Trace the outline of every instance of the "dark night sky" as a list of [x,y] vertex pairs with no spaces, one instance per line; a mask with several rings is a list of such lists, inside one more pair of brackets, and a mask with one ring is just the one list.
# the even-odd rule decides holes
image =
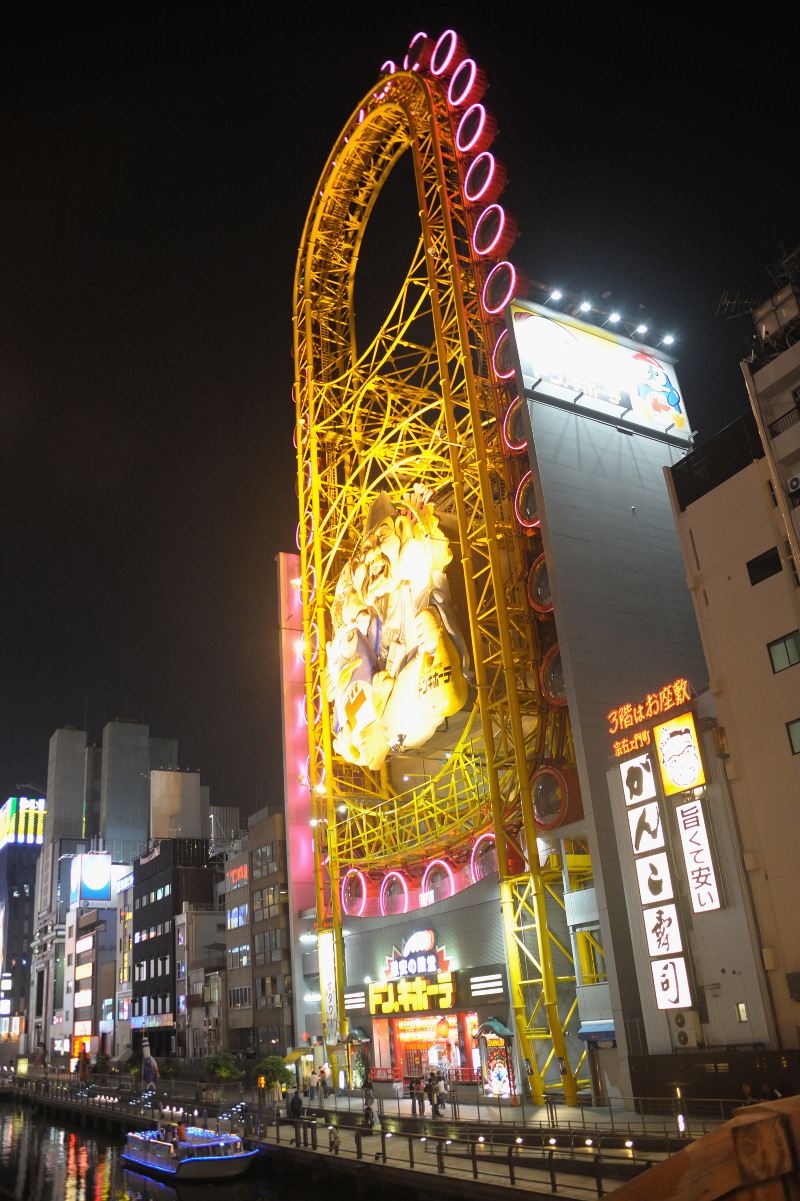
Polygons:
[[576,7],[504,9],[404,5],[364,23],[363,8],[331,5],[321,17],[305,5],[276,19],[264,5],[167,5],[81,10],[4,29],[0,86],[3,116],[0,233],[0,427],[3,581],[0,609],[0,792],[45,779],[48,736],[58,724],[87,722],[94,735],[117,714],[148,720],[154,733],[178,736],[183,766],[199,767],[215,801],[252,810],[277,793],[280,769],[274,556],[293,545],[291,305],[294,257],[311,195],[332,143],[387,57],[400,58],[417,27],[436,34],[454,20],[491,80],[487,101],[501,127],[496,149],[510,172],[506,200],[522,231],[512,257],[531,277],[596,296],[607,290],[621,311],[676,334],[681,383],[695,428],[708,435],[738,414],[746,403],[738,365],[752,326],[714,317],[723,288],[760,298],[772,290],[767,272],[799,238],[795,65],[778,30],[624,24],[636,9],[609,8],[587,21]]

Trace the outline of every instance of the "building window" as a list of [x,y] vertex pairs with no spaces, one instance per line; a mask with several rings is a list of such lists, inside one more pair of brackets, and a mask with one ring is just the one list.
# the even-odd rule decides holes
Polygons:
[[248,985],[243,987],[233,988],[229,990],[229,1008],[234,1009],[251,1008],[251,989]]
[[249,921],[249,909],[248,902],[244,904],[233,908],[227,911],[227,928],[232,929],[247,925]]
[[800,754],[800,718],[786,723],[786,726],[793,754]]
[[736,1003],[736,1013],[738,1022],[742,1023],[746,1023],[748,1020],[746,1005],[744,1002]]
[[774,673],[778,673],[800,662],[800,631],[796,630],[768,644],[768,649]]
[[774,547],[747,562],[747,569],[751,585],[755,585],[779,573],[782,569],[782,565],[777,547]]

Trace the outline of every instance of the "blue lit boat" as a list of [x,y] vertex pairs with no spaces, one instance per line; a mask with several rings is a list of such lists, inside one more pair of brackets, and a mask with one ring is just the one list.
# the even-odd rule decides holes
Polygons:
[[166,1135],[157,1130],[129,1132],[121,1159],[137,1171],[149,1173],[163,1179],[183,1181],[214,1181],[240,1176],[249,1169],[258,1154],[257,1150],[246,1150],[240,1137],[232,1134],[223,1134],[196,1127],[187,1127],[185,1141],[177,1141],[177,1127],[168,1125]]

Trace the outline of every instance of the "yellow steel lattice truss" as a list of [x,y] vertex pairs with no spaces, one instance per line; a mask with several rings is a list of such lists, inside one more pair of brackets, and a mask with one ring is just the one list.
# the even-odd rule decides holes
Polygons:
[[[540,864],[530,778],[543,764],[570,765],[572,750],[567,709],[546,703],[538,671],[553,636],[551,625],[533,620],[525,591],[533,544],[514,517],[513,497],[527,463],[509,455],[501,435],[502,421],[516,398],[515,380],[501,378],[490,353],[505,325],[502,308],[503,269],[485,285],[496,260],[473,252],[476,212],[464,196],[464,174],[471,161],[456,146],[457,123],[474,95],[453,106],[446,77],[436,78],[423,58],[417,70],[392,72],[364,99],[345,126],[328,160],[304,228],[295,281],[295,356],[296,432],[309,743],[308,783],[314,803],[318,926],[327,943],[323,978],[323,1024],[329,1047],[345,1036],[341,880],[354,867],[368,875],[398,868],[414,877],[437,854],[459,863],[483,831],[495,834],[503,922],[517,1035],[534,1097],[543,1098],[545,1087],[562,1087],[567,1101],[576,1097],[581,1059],[569,1054],[567,1031],[576,1018],[575,971],[563,920],[563,866],[552,849]],[[461,606],[468,619],[467,702],[449,725],[448,751],[424,749],[421,762],[401,743],[384,752],[342,741],[342,710],[337,714],[334,678],[340,667],[333,636],[351,602],[354,556],[377,521],[375,501],[383,491],[393,513],[423,525],[432,510],[463,570]],[[420,239],[401,290],[370,346],[357,346],[353,299],[356,267],[370,213],[391,171],[404,153],[412,156],[420,216]],[[349,614],[349,637],[358,640],[358,615]]]

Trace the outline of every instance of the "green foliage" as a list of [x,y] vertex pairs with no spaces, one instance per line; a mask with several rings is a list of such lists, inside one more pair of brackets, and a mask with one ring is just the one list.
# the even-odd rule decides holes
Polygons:
[[106,1053],[101,1052],[97,1054],[95,1066],[98,1073],[106,1074],[109,1070],[110,1058]]
[[241,1079],[243,1073],[229,1052],[223,1051],[207,1057],[204,1064],[206,1079],[229,1081],[237,1081]]
[[256,1079],[261,1075],[265,1077],[267,1087],[278,1083],[287,1087],[293,1083],[295,1079],[294,1073],[288,1068],[281,1056],[269,1055],[257,1063],[253,1071]]
[[171,1079],[178,1076],[180,1065],[175,1059],[164,1059],[158,1061],[160,1077],[166,1079]]
[[352,1057],[351,1061],[352,1079],[353,1088],[361,1088],[365,1087],[368,1081],[369,1061],[363,1049],[358,1049]]

